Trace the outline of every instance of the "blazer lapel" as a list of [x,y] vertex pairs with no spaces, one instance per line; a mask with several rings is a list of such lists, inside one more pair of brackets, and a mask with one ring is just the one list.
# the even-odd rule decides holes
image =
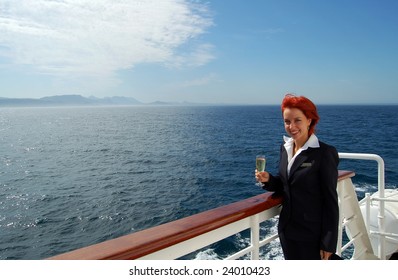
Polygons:
[[296,158],[290,170],[289,177],[290,178],[294,173],[297,169],[298,168],[306,161],[309,155],[309,151],[308,149],[306,150],[301,152]]
[[288,162],[288,158],[286,150],[283,147],[283,151],[281,156],[280,165],[280,169],[279,171],[280,175],[287,179],[288,177],[287,168]]

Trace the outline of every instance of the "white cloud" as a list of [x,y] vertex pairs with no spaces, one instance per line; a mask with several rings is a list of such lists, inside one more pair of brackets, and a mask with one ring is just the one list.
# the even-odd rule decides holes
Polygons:
[[194,67],[201,66],[206,64],[210,61],[214,59],[213,51],[213,45],[209,44],[200,44],[202,45],[198,45],[187,53],[183,53],[176,55],[173,57],[173,61],[171,61],[170,60],[169,67],[176,68],[180,68],[186,66]]
[[42,73],[63,77],[94,76],[112,76],[116,71],[131,68],[138,64],[145,63],[159,63],[164,65],[185,66],[199,66],[207,63],[214,58],[212,54],[212,46],[196,39],[212,25],[212,19],[206,5],[188,0],[127,0],[123,1],[107,0],[31,0],[0,0],[0,56],[5,57],[14,64],[32,66]]

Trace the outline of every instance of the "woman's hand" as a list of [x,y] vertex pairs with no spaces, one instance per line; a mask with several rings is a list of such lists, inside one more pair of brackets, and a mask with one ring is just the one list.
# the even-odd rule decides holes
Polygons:
[[325,250],[320,250],[321,259],[324,260],[328,260],[329,258],[332,254],[331,252],[323,251]]
[[258,172],[256,168],[255,173],[256,181],[258,182],[265,183],[269,181],[269,177],[270,177],[268,172],[264,171],[265,172]]

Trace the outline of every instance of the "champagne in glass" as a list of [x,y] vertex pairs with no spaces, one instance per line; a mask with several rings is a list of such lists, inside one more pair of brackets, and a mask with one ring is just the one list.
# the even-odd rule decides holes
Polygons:
[[264,155],[257,155],[256,158],[256,168],[258,172],[264,172],[265,170],[266,163],[266,159]]

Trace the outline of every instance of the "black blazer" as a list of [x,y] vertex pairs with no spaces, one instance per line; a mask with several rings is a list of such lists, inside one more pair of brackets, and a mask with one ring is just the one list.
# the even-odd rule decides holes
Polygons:
[[280,214],[278,228],[279,232],[283,231],[286,238],[303,241],[314,241],[319,240],[321,246],[320,249],[330,252],[335,252],[337,243],[339,214],[337,192],[336,188],[337,186],[338,172],[337,168],[339,161],[338,153],[334,147],[319,141],[320,148],[309,148],[301,152],[295,160],[291,168],[289,177],[287,174],[288,159],[286,149],[281,145],[279,169],[278,177],[270,174],[269,182],[265,183],[263,188],[283,195],[282,210]]

